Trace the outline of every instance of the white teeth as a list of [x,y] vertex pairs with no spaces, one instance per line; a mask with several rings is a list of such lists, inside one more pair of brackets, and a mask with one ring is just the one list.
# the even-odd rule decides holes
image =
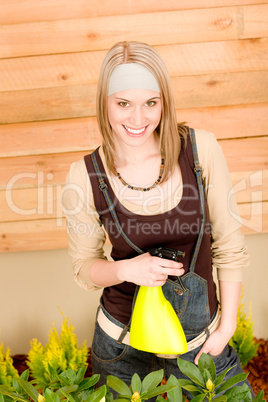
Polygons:
[[145,129],[146,127],[143,128],[139,130],[135,130],[131,129],[124,125],[124,128],[129,132],[133,134],[140,134],[145,131]]

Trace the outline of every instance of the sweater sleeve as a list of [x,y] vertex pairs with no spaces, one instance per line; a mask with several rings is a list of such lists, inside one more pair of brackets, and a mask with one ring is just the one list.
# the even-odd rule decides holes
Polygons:
[[76,283],[86,290],[96,290],[101,288],[92,283],[90,279],[89,273],[91,265],[98,259],[105,259],[104,251],[103,247],[106,239],[106,235],[100,223],[98,214],[95,208],[91,185],[85,166],[84,159],[72,164],[68,173],[62,200],[63,208],[66,219],[69,247],[69,252],[71,259],[74,276]]
[[218,279],[224,281],[231,281],[238,282],[242,280],[242,269],[249,263],[249,259],[246,248],[243,235],[241,231],[242,222],[241,222],[229,172],[221,147],[213,134],[205,132],[201,130],[196,130],[196,138],[199,157],[202,168],[207,200],[212,231],[212,245],[211,249],[213,266],[217,269]]

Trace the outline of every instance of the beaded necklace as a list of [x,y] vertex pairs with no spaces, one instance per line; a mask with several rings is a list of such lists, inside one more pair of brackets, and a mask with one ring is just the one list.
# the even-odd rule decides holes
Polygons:
[[160,182],[162,178],[164,167],[165,162],[165,158],[162,152],[161,153],[161,160],[160,171],[158,179],[154,182],[154,184],[149,187],[145,188],[132,186],[125,181],[121,176],[119,172],[115,169],[118,179],[120,180],[123,185],[133,190],[146,192],[144,191],[149,191],[157,186]]

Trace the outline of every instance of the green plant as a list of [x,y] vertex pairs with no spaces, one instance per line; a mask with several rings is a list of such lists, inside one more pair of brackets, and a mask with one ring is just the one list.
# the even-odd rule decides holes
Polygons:
[[2,384],[8,386],[12,386],[13,377],[14,378],[19,377],[18,372],[14,367],[12,358],[10,356],[10,350],[8,347],[5,352],[3,342],[0,346],[0,384]]
[[31,375],[38,383],[39,388],[43,389],[52,382],[51,368],[54,372],[58,373],[62,372],[69,368],[76,371],[86,365],[89,353],[89,352],[85,341],[80,349],[78,346],[77,336],[74,333],[74,327],[69,323],[69,319],[63,316],[63,322],[61,328],[61,333],[59,336],[54,326],[54,324],[50,331],[48,344],[44,346],[34,338],[31,342],[31,348],[28,354],[27,364],[30,369]]
[[[134,374],[131,381],[131,385],[129,386],[123,381],[116,377],[111,375],[107,376],[107,385],[114,390],[119,394],[115,401],[122,401],[140,402],[145,401],[158,395],[162,393],[169,392],[180,386],[176,383],[175,386],[171,381],[165,385],[159,385],[163,379],[164,371],[161,370],[149,373],[142,382],[138,374]],[[177,402],[181,402],[178,398]]]
[[[255,356],[257,355],[257,350],[259,346],[254,340],[253,330],[253,326],[251,308],[251,302],[249,308],[249,314],[247,318],[246,314],[244,310],[245,308],[244,304],[240,301],[237,317],[237,327],[235,332],[229,343],[236,351],[240,359],[241,365],[242,367],[246,366],[249,361]],[[243,295],[243,291],[241,294],[241,299],[242,301]]]
[[[215,365],[212,359],[204,353],[199,360],[198,367],[193,364],[182,359],[178,358],[178,365],[182,373],[186,375],[189,379],[188,380],[178,379],[172,374],[165,385],[159,385],[163,379],[163,370],[149,373],[142,382],[140,378],[137,374],[133,375],[131,385],[127,386],[123,381],[114,376],[107,376],[107,384],[97,388],[96,385],[99,379],[100,375],[94,375],[85,379],[86,365],[77,371],[68,369],[59,374],[51,367],[49,367],[51,382],[43,390],[39,390],[36,381],[29,381],[29,370],[24,371],[21,376],[17,378],[13,378],[12,388],[6,385],[0,385],[0,402],[113,402],[113,396],[110,392],[109,387],[113,389],[119,394],[115,401],[120,402],[128,401],[133,402],[142,402],[155,397],[157,402],[181,402],[186,400],[182,395],[182,388],[188,391],[193,397],[192,402],[210,401],[219,402],[227,401],[228,402],[263,402],[264,393],[262,390],[253,400],[248,385],[236,386],[237,383],[246,379],[247,375],[246,373],[239,374],[225,381],[225,377],[230,368],[217,377]],[[163,398],[162,393],[166,393],[166,399]]]
[[182,402],[186,400],[186,396],[185,398],[182,394],[182,389],[177,378],[173,375],[171,375],[168,380],[167,383],[167,385],[172,385],[175,387],[167,392],[166,395],[166,399],[162,396],[161,395],[157,397],[156,402],[167,402],[165,401],[172,402]]
[[92,402],[102,402],[111,400],[109,394],[108,387],[105,385],[99,388],[95,389],[94,388],[99,379],[100,375],[93,375],[92,377],[84,378],[86,370],[86,366],[77,371],[77,372],[71,369],[66,370],[60,374],[57,374],[56,371],[51,368],[51,373],[52,379],[51,384],[44,389],[42,394],[38,392],[36,386],[33,381],[29,381],[29,370],[27,370],[17,379],[13,379],[13,391],[4,386],[0,386],[0,402],[8,402],[12,401],[25,402]]
[[263,401],[264,392],[262,391],[253,399],[249,388],[245,383],[241,386],[236,385],[236,384],[245,380],[248,374],[244,373],[238,374],[225,381],[225,375],[233,368],[226,369],[222,374],[217,377],[216,372],[216,368],[213,359],[203,352],[198,362],[198,367],[192,363],[178,357],[178,365],[181,372],[187,376],[191,380],[183,379],[177,380],[181,387],[191,393],[193,397],[192,402],[210,401],[221,402],[225,401],[232,402],[248,402],[250,401],[259,402]]

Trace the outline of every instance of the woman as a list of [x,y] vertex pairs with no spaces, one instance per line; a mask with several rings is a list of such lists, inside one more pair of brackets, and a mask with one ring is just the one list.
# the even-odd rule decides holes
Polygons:
[[[235,330],[243,267],[248,263],[248,257],[240,229],[241,223],[233,217],[238,215],[228,171],[222,152],[213,134],[196,129],[196,140],[199,162],[201,166],[205,197],[203,209],[201,200],[203,196],[197,183],[192,141],[187,126],[177,125],[175,107],[168,72],[158,53],[151,46],[137,42],[122,42],[116,44],[108,53],[101,68],[97,96],[97,117],[104,144],[93,155],[72,165],[67,180],[64,202],[69,238],[69,248],[75,279],[80,286],[88,290],[103,288],[101,303],[98,310],[91,357],[94,373],[101,373],[101,383],[105,383],[107,374],[116,375],[128,383],[136,371],[142,378],[152,370],[164,368],[167,378],[172,372],[178,379],[182,376],[177,366],[176,355],[163,356],[137,350],[129,346],[128,335],[134,293],[137,286],[163,286],[164,294],[177,312],[189,345],[189,351],[180,357],[196,363],[203,352],[208,353],[214,358],[218,374],[227,368],[237,364],[227,375],[232,376],[241,371],[238,358],[234,350],[227,345]],[[185,257],[179,262],[151,255],[147,250],[162,246],[185,252]],[[217,267],[221,308],[220,317],[215,285],[212,275],[212,265]],[[103,250],[107,232],[112,245],[111,262],[105,258]],[[181,285],[178,277],[182,277],[185,287]]]

